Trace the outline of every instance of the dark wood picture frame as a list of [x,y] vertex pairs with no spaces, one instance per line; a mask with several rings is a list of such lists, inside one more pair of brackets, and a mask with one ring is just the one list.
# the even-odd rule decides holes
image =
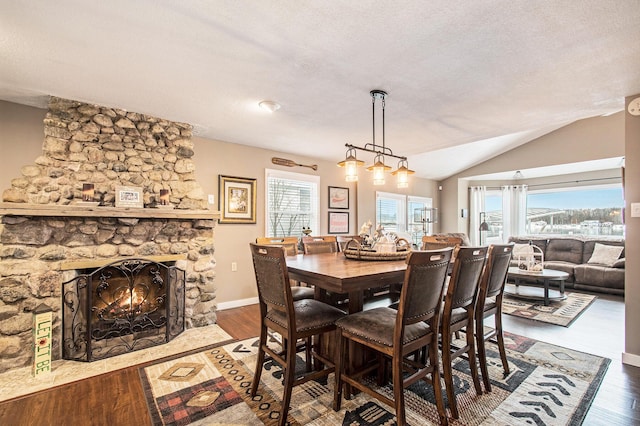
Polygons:
[[328,234],[349,234],[349,212],[338,212],[328,211]]
[[252,224],[256,224],[256,199],[257,195],[256,188],[256,179],[219,175],[218,195],[220,215],[219,223]]
[[329,186],[328,189],[328,209],[349,209],[349,188]]

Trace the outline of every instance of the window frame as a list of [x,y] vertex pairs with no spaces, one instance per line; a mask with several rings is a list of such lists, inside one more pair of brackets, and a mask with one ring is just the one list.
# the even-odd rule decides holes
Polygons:
[[[265,168],[265,214],[264,218],[265,222],[265,236],[269,237],[284,236],[298,236],[302,235],[302,226],[308,227],[312,230],[320,230],[320,178],[319,176],[280,170]],[[290,235],[273,235],[270,217],[270,180],[272,178],[292,181],[297,182],[303,182],[310,185],[311,192],[310,199],[310,207],[309,220],[305,223],[301,224],[298,232],[294,232]],[[275,234],[278,234],[277,229]]]

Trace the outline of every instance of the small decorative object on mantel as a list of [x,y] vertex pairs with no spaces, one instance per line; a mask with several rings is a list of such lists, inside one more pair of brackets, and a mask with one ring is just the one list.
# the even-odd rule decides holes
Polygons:
[[94,201],[94,184],[90,183],[85,183],[83,184],[82,195],[82,201],[86,202],[90,202]]
[[167,189],[162,189],[161,188],[159,197],[156,203],[155,204],[155,208],[166,209],[172,209],[175,207],[170,203],[169,194],[169,190]]
[[144,207],[143,202],[142,187],[116,186],[115,191],[115,207],[129,207],[142,208]]
[[95,191],[94,184],[90,183],[83,183],[82,190],[82,196],[81,200],[74,200],[72,204],[87,206],[97,206],[101,203],[98,201],[94,201]]
[[315,165],[308,165],[300,164],[288,159],[280,158],[276,157],[272,157],[272,163],[276,165],[284,166],[289,167],[295,167],[295,166],[311,168],[313,171],[317,170],[318,166],[314,164]]

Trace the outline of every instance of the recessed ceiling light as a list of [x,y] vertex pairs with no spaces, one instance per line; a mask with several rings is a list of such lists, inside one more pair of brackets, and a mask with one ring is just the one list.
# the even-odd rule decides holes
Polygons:
[[259,104],[260,108],[271,113],[272,113],[278,110],[281,106],[277,102],[271,101],[261,101]]

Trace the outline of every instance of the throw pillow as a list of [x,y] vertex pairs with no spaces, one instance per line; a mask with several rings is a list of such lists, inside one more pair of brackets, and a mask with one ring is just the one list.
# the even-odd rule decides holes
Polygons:
[[618,259],[624,248],[625,247],[619,246],[613,246],[597,243],[596,243],[591,257],[588,261],[589,264],[599,264],[607,266],[612,267]]

